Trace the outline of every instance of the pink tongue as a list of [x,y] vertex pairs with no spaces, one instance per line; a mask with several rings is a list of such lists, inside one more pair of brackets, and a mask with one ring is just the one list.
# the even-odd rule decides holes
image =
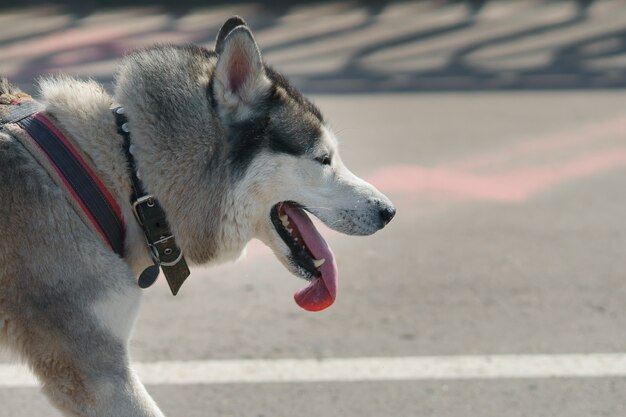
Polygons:
[[336,297],[338,272],[334,256],[330,248],[303,210],[284,204],[284,210],[290,220],[298,230],[307,248],[316,259],[325,259],[325,262],[319,268],[321,274],[321,278],[315,279],[306,287],[298,291],[294,296],[296,303],[305,310],[312,311],[320,311],[332,305]]
[[[304,309],[310,311],[319,311],[328,307],[334,303],[336,297],[337,285],[337,267],[334,258],[329,259],[327,256],[325,263],[319,268],[322,273],[322,278],[315,279],[306,287],[295,293],[294,298],[297,304]],[[328,268],[324,268],[327,264]]]

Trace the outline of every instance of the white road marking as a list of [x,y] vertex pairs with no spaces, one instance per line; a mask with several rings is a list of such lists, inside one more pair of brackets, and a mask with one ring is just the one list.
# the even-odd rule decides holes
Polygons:
[[[595,354],[448,356],[350,358],[308,359],[243,360],[173,361],[135,363],[134,366],[142,381],[148,385],[230,384],[257,383],[390,381],[457,379],[539,378],[575,377],[579,378],[600,377],[626,377],[626,353],[599,353]],[[23,365],[0,364],[0,387],[34,387],[38,383]]]

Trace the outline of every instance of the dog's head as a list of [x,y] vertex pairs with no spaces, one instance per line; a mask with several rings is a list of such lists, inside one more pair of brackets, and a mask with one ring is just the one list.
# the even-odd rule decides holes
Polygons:
[[237,257],[251,238],[258,238],[270,247],[281,262],[294,274],[310,281],[310,285],[296,294],[297,303],[308,310],[320,310],[332,304],[336,294],[337,268],[332,252],[307,215],[311,213],[333,230],[352,235],[369,235],[384,227],[396,213],[389,199],[371,185],[352,174],[341,161],[335,137],[317,108],[300,94],[279,74],[264,63],[252,33],[241,18],[233,17],[224,24],[218,35],[214,53],[200,48],[162,47],[137,53],[129,58],[118,75],[118,100],[127,107],[133,136],[138,143],[137,159],[142,179],[163,205],[178,241],[189,259],[197,263]]

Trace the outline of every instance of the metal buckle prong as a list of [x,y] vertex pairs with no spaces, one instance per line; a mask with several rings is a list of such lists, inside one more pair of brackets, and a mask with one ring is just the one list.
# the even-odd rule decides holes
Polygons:
[[155,245],[160,244],[169,240],[173,238],[173,235],[168,235],[170,236],[163,236],[158,240],[153,243]]
[[[148,202],[149,200],[153,200],[154,202],[154,196],[150,194],[148,194],[138,198],[132,205],[132,209],[135,216],[140,225],[143,226],[143,222],[137,210],[137,206],[144,203]],[[150,204],[150,203],[146,204],[150,207],[154,206],[154,203]]]

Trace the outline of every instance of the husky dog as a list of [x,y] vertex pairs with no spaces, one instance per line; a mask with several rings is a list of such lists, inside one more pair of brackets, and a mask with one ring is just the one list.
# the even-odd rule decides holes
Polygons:
[[[242,19],[234,16],[225,23],[218,35],[214,52],[197,46],[161,46],[136,52],[125,58],[117,75],[113,98],[98,83],[62,77],[41,80],[41,100],[45,105],[45,112],[76,144],[93,164],[100,179],[119,204],[126,225],[125,258],[119,258],[81,218],[43,166],[39,164],[9,130],[0,130],[0,229],[4,237],[0,242],[0,342],[22,356],[42,383],[45,394],[66,416],[164,416],[129,366],[128,343],[141,296],[135,277],[152,262],[128,198],[131,192],[124,150],[110,109],[116,104],[124,106],[128,117],[137,168],[146,189],[157,198],[187,259],[194,264],[210,264],[238,258],[252,237],[264,241],[289,271],[310,283],[295,296],[297,303],[309,311],[325,308],[336,298],[337,268],[331,251],[304,212],[312,213],[330,228],[351,235],[369,235],[384,227],[396,213],[391,201],[368,183],[356,177],[341,163],[336,139],[317,108],[294,89],[285,78],[264,63],[252,33]],[[3,79],[0,83],[0,105],[25,95]]]

